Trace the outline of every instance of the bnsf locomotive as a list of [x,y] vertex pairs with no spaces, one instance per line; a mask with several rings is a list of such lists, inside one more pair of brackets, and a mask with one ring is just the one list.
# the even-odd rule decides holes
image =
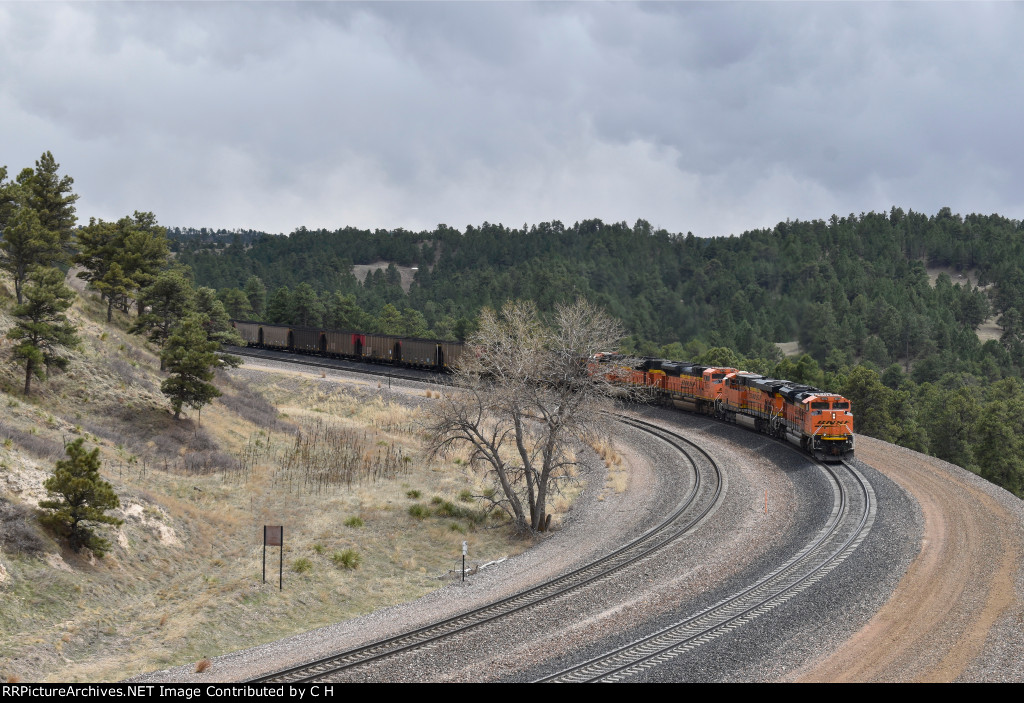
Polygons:
[[628,368],[622,368],[622,356],[613,354],[599,354],[592,358],[592,371],[626,383],[652,388],[662,402],[687,410],[720,418],[793,443],[820,460],[835,462],[852,457],[854,449],[853,418],[850,402],[842,396],[790,381],[774,379],[733,368],[708,366],[650,358]]

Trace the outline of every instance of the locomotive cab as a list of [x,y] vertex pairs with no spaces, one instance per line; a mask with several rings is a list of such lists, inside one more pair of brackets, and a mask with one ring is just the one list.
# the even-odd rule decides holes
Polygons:
[[816,394],[805,397],[801,403],[804,409],[804,433],[808,449],[817,458],[824,461],[837,461],[852,457],[854,441],[853,430],[853,418],[848,400],[837,394]]

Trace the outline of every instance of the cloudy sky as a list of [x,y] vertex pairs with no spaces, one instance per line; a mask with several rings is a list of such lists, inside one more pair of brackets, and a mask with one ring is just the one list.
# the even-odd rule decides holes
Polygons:
[[886,3],[567,3],[0,3],[0,162],[14,174],[49,149],[75,181],[80,216],[113,219],[136,210],[153,211],[162,224],[289,231],[297,227],[427,228],[496,222],[512,226],[556,219],[647,220],[670,231],[719,236],[792,219],[812,219],[899,206],[932,214],[941,207],[1024,218],[1024,72],[1022,4]]

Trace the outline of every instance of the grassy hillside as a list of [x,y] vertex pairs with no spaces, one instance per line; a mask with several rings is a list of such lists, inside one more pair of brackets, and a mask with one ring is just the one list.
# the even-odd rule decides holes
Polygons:
[[[159,389],[158,359],[119,319],[109,327],[100,301],[80,297],[70,313],[84,339],[68,370],[33,386],[33,396],[22,396],[23,370],[10,359],[11,285],[0,280],[0,679],[32,681],[112,680],[257,644],[410,599],[443,585],[465,539],[476,561],[498,558],[527,546],[481,512],[482,479],[459,456],[444,465],[428,463],[421,454],[416,425],[426,393],[392,394],[370,382],[337,383],[314,374],[272,374],[244,368],[221,374],[216,382],[225,395],[204,409],[200,426],[195,415],[175,422]],[[114,546],[103,560],[72,553],[38,525],[36,505],[45,495],[42,485],[68,442],[80,437],[101,452],[103,476],[120,496],[122,527],[100,529]],[[261,583],[262,525],[285,525],[284,591],[277,590],[277,552],[268,550],[268,584]]]

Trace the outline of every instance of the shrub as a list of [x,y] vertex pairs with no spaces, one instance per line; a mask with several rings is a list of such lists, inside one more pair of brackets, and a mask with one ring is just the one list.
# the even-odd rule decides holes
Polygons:
[[311,560],[307,558],[299,558],[294,563],[292,567],[293,571],[300,574],[309,572],[313,569],[313,564]]
[[473,502],[474,498],[472,492],[467,489],[461,490],[458,497],[460,501],[467,502]]
[[85,547],[101,558],[110,547],[108,541],[94,534],[88,523],[120,525],[123,521],[105,514],[107,510],[119,507],[120,503],[110,484],[99,477],[99,449],[88,452],[83,448],[84,440],[80,437],[66,447],[69,459],[57,461],[53,475],[43,483],[50,498],[39,502],[40,508],[51,511],[44,520],[69,539],[72,548]]
[[314,544],[312,548],[315,553],[319,554],[323,554],[323,553],[325,549],[323,545],[318,543]]
[[421,497],[422,494],[421,491],[413,489],[414,490],[410,490],[406,493],[406,497],[413,499],[417,499]]
[[39,554],[46,550],[47,540],[39,531],[35,523],[31,509],[25,506],[12,503],[0,498],[0,548],[9,553],[20,553],[28,555]]
[[435,505],[440,505],[444,502],[442,497],[440,496],[433,496],[431,500],[431,503]]
[[356,528],[364,526],[364,521],[360,517],[356,516],[351,516],[344,521],[344,525],[350,527]]
[[462,517],[464,511],[458,506],[448,501],[441,501],[436,511],[437,516],[453,518]]
[[411,505],[408,510],[409,514],[413,517],[421,520],[430,516],[432,512],[427,507],[420,504]]
[[361,558],[358,552],[353,549],[346,549],[340,552],[335,552],[332,556],[332,560],[336,566],[347,569],[356,569],[361,562]]

